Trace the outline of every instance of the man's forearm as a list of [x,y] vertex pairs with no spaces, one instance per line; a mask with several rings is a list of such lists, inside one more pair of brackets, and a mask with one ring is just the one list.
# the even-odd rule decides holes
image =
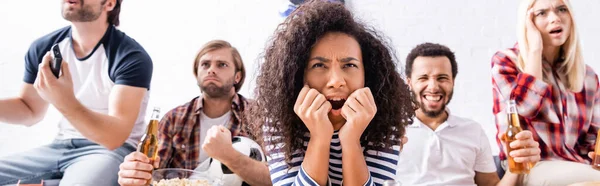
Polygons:
[[105,114],[98,113],[88,109],[75,99],[68,107],[61,108],[57,107],[57,108],[63,115],[84,137],[105,147],[111,150],[115,149],[123,145],[123,144],[130,134],[135,121],[125,121],[116,117]]
[[30,126],[40,121],[44,117],[39,116],[43,114],[36,114],[22,99],[17,97],[17,98],[0,99],[0,122],[12,124],[22,124]]
[[221,162],[226,165],[230,170],[242,178],[246,182],[250,185],[263,186],[268,186],[272,185],[269,170],[267,164],[262,162],[257,161],[234,150],[230,158]]

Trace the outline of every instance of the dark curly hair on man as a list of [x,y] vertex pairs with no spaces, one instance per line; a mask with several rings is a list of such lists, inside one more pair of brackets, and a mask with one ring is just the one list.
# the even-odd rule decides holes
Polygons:
[[414,61],[417,57],[447,57],[451,64],[452,74],[452,78],[455,79],[458,73],[457,64],[454,52],[450,51],[452,50],[446,46],[440,44],[427,42],[418,45],[410,51],[410,52],[407,56],[406,61],[405,74],[410,77],[412,73],[412,69]]
[[[279,25],[266,48],[263,60],[259,67],[255,91],[256,101],[250,115],[255,126],[253,135],[258,139],[264,139],[265,145],[282,143],[287,163],[291,161],[291,155],[298,150],[305,151],[303,136],[309,131],[302,121],[295,113],[293,109],[296,100],[303,86],[304,71],[308,63],[311,49],[319,39],[327,33],[334,32],[345,33],[358,41],[361,50],[365,72],[365,86],[371,89],[377,108],[376,114],[361,136],[361,145],[367,150],[391,150],[391,145],[401,145],[400,140],[405,132],[405,126],[411,123],[414,115],[413,101],[407,85],[397,70],[395,52],[385,40],[373,29],[356,21],[350,11],[345,8],[343,4],[317,0],[304,3]],[[263,135],[262,127],[265,123],[270,130]]]

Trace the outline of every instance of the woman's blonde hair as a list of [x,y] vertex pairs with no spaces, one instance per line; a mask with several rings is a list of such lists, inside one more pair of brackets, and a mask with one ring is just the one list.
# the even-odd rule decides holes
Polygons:
[[[558,72],[560,76],[566,77],[566,80],[562,80],[568,89],[574,92],[578,92],[582,90],[584,82],[585,72],[585,64],[583,60],[582,51],[575,21],[571,4],[567,0],[563,0],[563,3],[567,6],[571,19],[570,35],[568,37],[566,41],[561,47],[564,58],[563,62],[559,68]],[[537,0],[522,0],[518,12],[518,16],[517,32],[519,52],[517,67],[522,71],[524,70],[525,66],[524,58],[528,55],[529,45],[527,41],[526,23],[529,11],[533,6]]]

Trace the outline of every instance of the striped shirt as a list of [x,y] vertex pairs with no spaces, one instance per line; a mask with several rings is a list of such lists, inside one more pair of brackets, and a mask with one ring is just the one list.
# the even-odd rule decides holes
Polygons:
[[[600,127],[600,94],[598,77],[591,67],[587,66],[585,72],[584,86],[582,92],[572,92],[562,83],[556,69],[546,62],[543,63],[543,80],[537,79],[533,76],[519,70],[516,65],[516,58],[519,49],[515,47],[505,51],[496,52],[492,60],[493,111],[495,115],[498,134],[503,134],[507,129],[506,99],[515,99],[520,117],[521,126],[526,130],[530,130],[533,134],[534,139],[539,142],[542,160],[558,160],[578,162],[589,164],[591,160],[587,155],[588,151],[593,151],[597,132]],[[497,142],[500,147],[500,157],[503,161],[506,157],[499,138]]]
[[[305,171],[302,165],[304,153],[298,151],[292,155],[291,167],[288,168],[284,158],[283,142],[276,145],[266,142],[265,148],[269,153],[267,157],[272,182],[274,186],[287,185],[319,185]],[[366,153],[365,160],[370,174],[365,186],[382,185],[385,180],[394,180],[399,153],[400,146],[394,146],[389,150],[380,151],[368,150]],[[333,135],[330,148],[328,181],[328,185],[338,186],[342,184],[342,152],[340,140],[336,131]],[[307,148],[310,137],[308,133],[304,137],[304,147]]]

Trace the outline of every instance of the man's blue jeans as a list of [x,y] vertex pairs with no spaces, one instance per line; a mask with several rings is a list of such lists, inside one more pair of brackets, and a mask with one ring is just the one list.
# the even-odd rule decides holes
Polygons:
[[126,144],[117,149],[111,151],[97,144],[86,139],[67,139],[65,140],[54,140],[51,144],[40,147],[24,152],[0,158],[0,185],[16,184],[19,179],[23,183],[39,183],[42,179],[46,180],[51,179],[61,179],[60,186],[83,185],[96,185],[109,186],[114,185],[118,186],[118,176],[119,166],[123,161],[125,156],[136,150],[132,145]]

